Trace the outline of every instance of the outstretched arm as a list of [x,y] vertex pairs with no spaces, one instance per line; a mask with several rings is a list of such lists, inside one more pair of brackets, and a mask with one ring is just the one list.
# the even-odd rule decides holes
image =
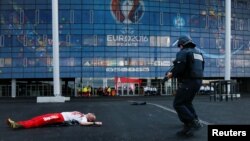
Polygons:
[[80,125],[85,126],[93,126],[91,125],[97,126],[101,126],[102,124],[102,122],[101,122],[95,121],[97,122],[88,122],[80,123]]

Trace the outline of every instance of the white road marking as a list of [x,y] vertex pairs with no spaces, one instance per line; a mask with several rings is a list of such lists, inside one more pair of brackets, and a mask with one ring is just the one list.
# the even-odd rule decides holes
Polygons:
[[[177,114],[175,110],[169,108],[158,104],[152,103],[148,103],[148,102],[146,103],[157,107],[170,112]],[[199,119],[201,123],[205,124],[206,125],[211,125],[213,124],[206,121]]]

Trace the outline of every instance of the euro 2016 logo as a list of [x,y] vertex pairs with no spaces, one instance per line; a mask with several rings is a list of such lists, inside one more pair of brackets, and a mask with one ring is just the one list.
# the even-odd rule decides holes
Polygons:
[[113,16],[118,22],[126,24],[137,23],[140,21],[143,16],[144,12],[144,4],[142,0],[112,0],[111,3],[111,12]]

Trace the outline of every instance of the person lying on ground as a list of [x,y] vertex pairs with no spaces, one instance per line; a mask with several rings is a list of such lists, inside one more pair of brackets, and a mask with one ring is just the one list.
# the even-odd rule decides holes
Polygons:
[[7,119],[7,123],[10,127],[14,129],[25,128],[33,128],[46,126],[61,125],[75,125],[90,126],[94,125],[97,126],[101,126],[102,124],[102,122],[98,121],[96,121],[96,117],[94,113],[90,113],[84,114],[80,112],[76,111],[73,111],[69,112],[51,113],[36,116],[30,119],[21,121],[15,121],[10,118]]

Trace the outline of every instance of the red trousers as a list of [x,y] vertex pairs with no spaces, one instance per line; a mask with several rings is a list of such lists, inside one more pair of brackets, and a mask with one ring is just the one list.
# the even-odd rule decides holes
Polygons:
[[29,128],[40,127],[46,125],[59,123],[63,123],[64,121],[64,119],[62,115],[60,114],[62,113],[50,113],[48,114],[42,115],[34,117],[28,120],[22,121],[18,121],[17,123],[21,125],[25,128]]

